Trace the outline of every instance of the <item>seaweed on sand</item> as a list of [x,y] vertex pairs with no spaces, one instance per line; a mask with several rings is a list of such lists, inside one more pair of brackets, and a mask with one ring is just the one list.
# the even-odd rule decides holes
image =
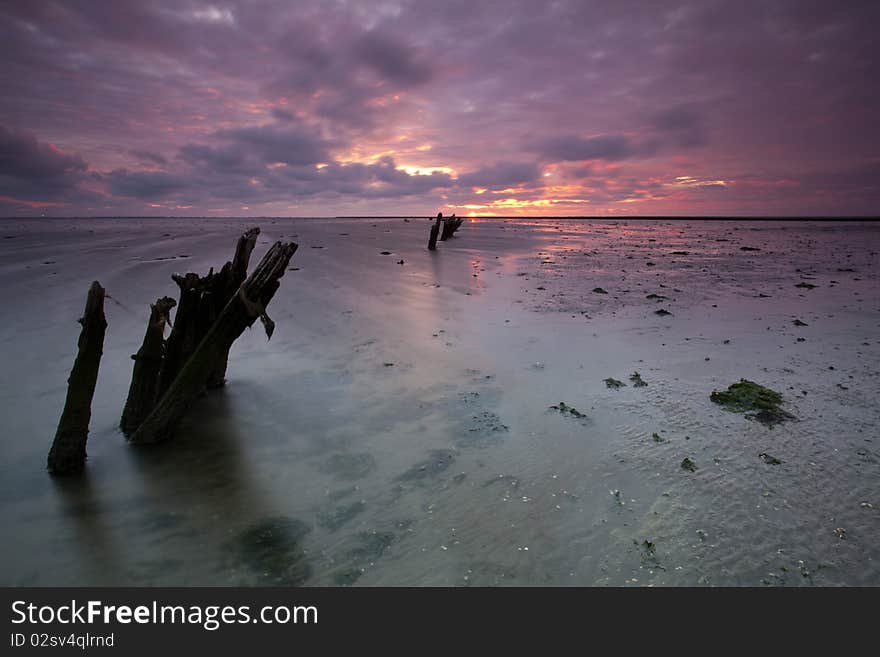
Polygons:
[[691,472],[695,472],[697,469],[696,463],[689,457],[685,457],[679,466],[684,470]]
[[566,404],[565,402],[560,402],[556,405],[549,406],[550,409],[558,410],[561,414],[565,415],[569,415],[576,418],[586,418],[587,416],[579,411],[575,408]]
[[635,371],[629,378],[632,383],[634,387],[646,387],[648,384],[642,378],[639,372]]
[[726,391],[713,391],[710,396],[711,401],[722,406],[727,410],[733,412],[746,413],[746,417],[760,422],[771,428],[776,424],[789,420],[796,419],[793,415],[780,408],[783,398],[781,394],[771,389],[741,378],[740,382],[730,385]]
[[607,388],[614,389],[618,389],[622,387],[626,387],[626,384],[619,380],[610,377],[605,379],[604,380]]

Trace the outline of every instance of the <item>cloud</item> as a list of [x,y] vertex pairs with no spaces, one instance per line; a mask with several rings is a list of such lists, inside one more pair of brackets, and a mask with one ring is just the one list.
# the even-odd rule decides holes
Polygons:
[[160,154],[145,150],[134,149],[129,150],[129,154],[142,161],[152,164],[163,166],[167,164],[167,159]]
[[178,176],[163,172],[131,172],[125,169],[118,169],[110,172],[101,178],[107,183],[112,194],[124,197],[131,197],[150,200],[159,200],[185,188],[185,180]]
[[497,163],[459,176],[457,181],[459,185],[467,187],[477,187],[489,189],[494,188],[505,188],[520,184],[531,183],[539,179],[541,171],[536,163]]
[[33,134],[19,130],[11,130],[0,125],[0,175],[23,179],[39,179],[63,177],[85,171],[87,167],[81,156],[66,154],[51,144],[44,142],[39,142]]
[[329,143],[315,135],[313,131],[301,126],[280,127],[273,125],[240,128],[218,131],[217,136],[221,139],[229,140],[265,163],[282,163],[294,165],[318,163],[327,160]]
[[371,31],[362,36],[356,44],[353,50],[355,57],[369,66],[381,79],[386,80],[400,88],[407,88],[423,84],[431,79],[433,73],[429,58],[422,55],[413,47],[390,35]]
[[664,136],[672,138],[678,146],[685,147],[701,146],[707,144],[703,118],[693,107],[686,105],[678,105],[656,113],[651,118],[651,122],[654,128]]
[[634,156],[636,151],[629,138],[623,135],[602,135],[594,137],[586,138],[575,135],[563,135],[544,139],[532,143],[530,147],[542,157],[552,162],[596,160],[618,161]]
[[[66,2],[1,2],[0,121],[0,196],[69,203],[65,211],[94,212],[92,188],[104,194],[99,207],[144,209],[146,199],[187,199],[193,213],[247,203],[253,211],[334,214],[363,198],[362,209],[397,213],[402,198],[417,208],[472,195],[471,188],[527,188],[532,201],[563,190],[567,197],[589,198],[597,211],[626,199],[628,211],[649,210],[657,194],[698,194],[700,190],[651,190],[645,182],[685,173],[700,181],[724,177],[791,181],[788,187],[769,185],[755,199],[805,210],[878,212],[875,189],[852,172],[879,158],[880,134],[874,127],[880,106],[880,68],[875,34],[880,15],[878,2],[823,3],[812,0],[721,0],[705,3],[659,0],[650,3],[556,0],[537,13],[527,0],[429,0],[341,2],[314,0],[157,0],[147,3],[120,0],[112,3]],[[716,195],[727,203],[750,203],[738,185]],[[542,180],[537,164],[554,172]],[[409,175],[415,170],[439,172],[431,176]]]

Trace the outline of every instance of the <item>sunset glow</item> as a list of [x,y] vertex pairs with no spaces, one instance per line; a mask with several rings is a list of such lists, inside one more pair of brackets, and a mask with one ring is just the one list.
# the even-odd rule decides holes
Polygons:
[[165,2],[150,3],[6,2],[0,10],[5,55],[0,67],[0,215],[80,215],[205,214],[228,208],[234,214],[299,215],[429,215],[443,207],[477,213],[583,215],[870,215],[880,208],[880,138],[874,124],[879,105],[875,26],[879,17],[877,5],[732,2],[587,3],[558,1],[536,16],[531,3],[469,3],[440,9],[434,2],[363,2],[344,8],[320,2]]

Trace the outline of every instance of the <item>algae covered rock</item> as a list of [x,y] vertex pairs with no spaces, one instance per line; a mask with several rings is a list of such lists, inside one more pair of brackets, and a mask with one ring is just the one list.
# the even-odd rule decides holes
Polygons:
[[781,394],[771,389],[742,378],[740,382],[730,385],[726,391],[713,391],[710,396],[711,401],[722,406],[727,410],[732,412],[747,413],[746,418],[756,420],[770,427],[795,417],[781,408],[783,398]]

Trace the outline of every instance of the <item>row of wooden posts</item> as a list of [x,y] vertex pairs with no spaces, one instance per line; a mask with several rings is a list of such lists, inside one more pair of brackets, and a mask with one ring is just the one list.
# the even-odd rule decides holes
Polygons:
[[[224,386],[229,351],[234,341],[260,318],[269,339],[275,326],[265,309],[280,286],[280,280],[298,246],[295,242],[275,242],[249,277],[246,272],[260,229],[255,227],[245,232],[238,240],[233,258],[216,273],[212,268],[205,277],[194,273],[171,276],[179,289],[179,300],[165,296],[152,303],[142,346],[132,357],[134,363],[131,383],[120,423],[121,430],[133,444],[155,443],[169,438],[186,412],[203,391]],[[69,377],[65,404],[47,460],[48,469],[53,475],[80,471],[84,467],[92,401],[97,380],[107,323],[104,313],[105,289],[96,281],[91,284],[82,318],[76,358]],[[428,248],[435,251],[438,234],[443,242],[451,237],[461,225],[463,219],[439,215],[431,227]],[[166,325],[171,327],[168,339],[164,337]],[[176,307],[176,316],[172,325],[171,310]]]

